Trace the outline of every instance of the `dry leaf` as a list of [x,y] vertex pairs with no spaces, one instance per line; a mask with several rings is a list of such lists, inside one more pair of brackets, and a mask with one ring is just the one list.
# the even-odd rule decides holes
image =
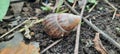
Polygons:
[[13,39],[10,40],[5,42],[0,42],[0,54],[40,54],[39,51],[40,50],[39,47],[39,43],[35,42],[31,42],[30,44],[24,44],[26,43],[22,42],[23,38],[23,36],[20,32],[16,32],[14,35]]
[[[11,46],[9,47],[14,47],[18,45],[19,45],[19,43],[23,40],[23,36],[20,32],[16,31],[14,34],[14,36],[11,40],[7,41],[4,41],[0,42],[0,50],[4,49],[5,48]],[[7,38],[9,38],[8,36]]]
[[116,16],[120,17],[120,14],[116,14]]
[[25,27],[25,34],[24,34],[26,38],[31,39],[30,31],[28,27],[27,26],[26,24]]
[[11,4],[12,8],[13,11],[15,15],[20,13],[24,4],[24,2],[19,2],[17,3],[13,3]]
[[[31,39],[32,36],[30,35],[30,31],[28,27],[33,25],[36,20],[34,20],[26,22],[24,28],[25,26],[25,33],[24,34],[26,38]],[[32,18],[31,17],[31,19],[32,19]]]
[[99,33],[96,33],[95,38],[93,39],[95,46],[94,46],[96,50],[100,52],[102,54],[108,54],[108,53],[102,44],[100,38],[99,37]]
[[8,15],[10,16],[6,16],[2,19],[10,19],[15,16],[11,15]]
[[26,45],[24,42],[21,42],[20,44],[14,47],[7,47],[1,50],[0,53],[1,54],[40,54],[39,51],[40,49],[31,44]]
[[36,8],[35,9],[35,13],[38,14],[42,13],[41,10],[42,9]]
[[8,30],[1,27],[0,28],[0,34],[6,33],[7,31]]

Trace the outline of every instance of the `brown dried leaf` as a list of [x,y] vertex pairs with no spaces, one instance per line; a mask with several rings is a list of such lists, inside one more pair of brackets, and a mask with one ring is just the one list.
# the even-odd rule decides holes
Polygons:
[[19,2],[17,3],[12,3],[11,6],[13,11],[15,15],[20,13],[23,7],[24,3],[25,2]]
[[101,42],[101,41],[99,37],[99,33],[96,33],[95,38],[93,39],[95,46],[94,46],[96,50],[100,52],[102,54],[108,54],[107,50],[105,49]]
[[120,17],[120,14],[116,14],[116,16]]
[[1,27],[0,28],[0,34],[6,33],[7,31],[7,30]]
[[37,8],[35,8],[35,13],[38,14],[42,13],[41,9]]
[[20,44],[14,47],[7,47],[1,50],[0,53],[1,54],[40,54],[39,51],[40,49],[36,47],[31,44],[26,45],[24,42],[21,42]]

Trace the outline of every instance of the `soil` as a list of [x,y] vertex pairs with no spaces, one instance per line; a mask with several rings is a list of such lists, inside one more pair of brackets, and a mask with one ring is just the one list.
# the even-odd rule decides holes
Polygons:
[[[108,34],[115,40],[119,43],[120,43],[120,36],[119,32],[117,32],[116,28],[120,28],[120,16],[115,16],[114,20],[113,18],[112,20],[113,12],[109,12],[113,10],[113,8],[109,6],[109,5],[102,1],[100,1],[92,11],[93,12],[88,13],[88,11],[85,12],[84,15],[85,16],[89,14],[93,14],[93,16],[89,17],[88,20],[89,20],[104,32]],[[93,39],[94,39],[96,33],[98,33],[94,30],[84,22],[83,21],[81,28],[80,39],[79,44],[80,42],[79,49],[79,54],[100,54],[94,47]],[[59,42],[59,43],[52,47],[43,54],[74,54],[75,42],[76,31],[72,31],[67,37],[63,37],[62,41]],[[40,50],[43,50],[48,46],[57,40],[52,38],[44,32],[42,25],[42,23],[37,23],[39,24],[36,24],[32,27],[30,28],[31,32],[35,33],[34,34],[32,38],[33,39],[27,40],[29,39],[25,39],[25,41],[32,41],[30,42],[34,41],[39,42],[40,48]],[[117,48],[108,41],[100,34],[100,38],[104,47],[105,47],[109,54],[120,54],[120,52],[118,48]],[[15,26],[11,27],[9,24],[9,22],[15,21],[17,19],[13,18],[12,18],[13,20],[6,19],[1,22],[0,23],[0,35],[4,34],[5,33],[14,27]],[[20,13],[20,16],[23,17],[19,23],[19,25],[21,21],[25,20],[25,18],[35,16],[35,8],[40,8],[40,6],[42,6],[40,2],[40,4],[38,3],[31,3],[27,2],[25,3],[29,3],[31,8],[32,8],[29,12],[29,14],[27,16],[22,13]],[[110,1],[118,10],[117,9],[117,14],[120,14],[120,4],[119,2],[111,1]],[[37,17],[40,19],[51,13],[51,11],[45,12],[46,11],[41,11],[41,12]],[[6,40],[4,39],[0,41]],[[23,8],[26,7],[25,5]],[[99,8],[104,8],[102,9]]]

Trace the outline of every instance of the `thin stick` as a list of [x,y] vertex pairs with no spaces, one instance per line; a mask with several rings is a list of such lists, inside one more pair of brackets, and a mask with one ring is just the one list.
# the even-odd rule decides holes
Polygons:
[[98,3],[98,1],[96,1],[96,3],[90,8],[88,12],[91,12],[95,7]]
[[64,0],[65,5],[67,5],[73,12],[74,13],[79,15],[79,14],[76,10],[72,10],[74,9]]
[[29,20],[25,20],[25,21],[12,29],[1,36],[0,37],[1,38],[2,38],[16,29],[21,26]]
[[[28,26],[28,27],[32,27],[33,25],[41,22],[45,20],[44,19],[40,19],[40,20],[35,21],[33,24]],[[25,28],[23,28],[19,30],[21,32],[25,30]]]
[[79,35],[80,37],[80,32],[81,24],[79,24],[77,28],[76,37],[75,45],[74,54],[78,54],[79,52],[79,37],[80,39]]
[[[81,24],[79,24],[77,29],[76,40],[75,49],[74,50],[74,54],[78,54],[79,52],[79,44],[80,32]],[[85,0],[81,0],[84,2],[81,12],[80,16],[82,19],[83,14],[86,4],[87,1]],[[81,19],[80,23],[82,21]]]
[[114,11],[112,19],[114,19],[117,11],[117,8],[107,0],[103,0],[114,9]]
[[115,46],[119,49],[120,49],[120,44],[118,43],[107,34],[105,33],[93,24],[89,22],[86,18],[83,18],[84,21],[95,30],[100,33],[101,33],[103,37],[104,37]]
[[[30,27],[31,27],[35,24],[42,22],[44,19],[41,19],[35,22],[34,23],[34,24],[27,26]],[[10,35],[9,34],[8,39],[14,36],[14,33]],[[24,28],[23,28],[18,31],[18,32],[22,32],[26,29]]]
[[94,17],[98,17],[103,15],[108,14],[114,11],[115,10],[110,10],[112,11],[109,11],[105,13],[101,13],[96,16],[92,16]]
[[74,8],[76,4],[77,0],[74,0],[74,2],[72,6],[72,8]]
[[[114,39],[111,38],[109,35],[105,33],[97,27],[91,23],[86,18],[88,18],[90,16],[89,14],[88,16],[84,17],[83,20],[84,20],[84,22],[86,22],[88,25],[91,26],[94,30],[102,34],[103,37],[105,37],[109,42],[111,42],[113,45],[116,46],[118,49],[120,49],[120,44],[116,42]],[[71,10],[73,12],[78,15],[78,12],[70,6],[68,6]],[[74,11],[75,11],[75,12]],[[77,12],[77,13],[76,12]]]
[[50,45],[40,52],[40,54],[44,53],[44,52],[52,47],[61,41],[63,39],[60,39],[56,41]]

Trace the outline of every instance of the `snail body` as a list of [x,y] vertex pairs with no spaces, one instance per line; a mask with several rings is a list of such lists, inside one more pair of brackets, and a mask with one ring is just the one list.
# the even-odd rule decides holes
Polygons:
[[46,16],[44,21],[43,22],[44,31],[50,36],[52,36],[54,38],[59,38],[67,35],[68,34],[79,24],[80,20],[80,16],[75,15],[66,13],[60,13],[62,14],[56,13],[52,14],[50,14]]

